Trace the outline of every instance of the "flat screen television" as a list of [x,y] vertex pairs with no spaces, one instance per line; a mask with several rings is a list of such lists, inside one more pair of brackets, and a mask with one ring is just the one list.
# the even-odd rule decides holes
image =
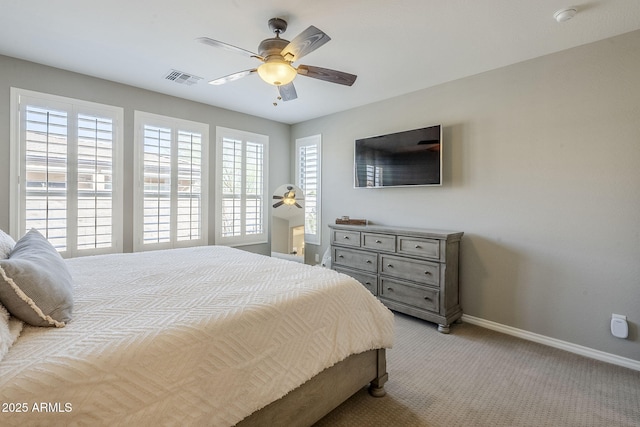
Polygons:
[[428,127],[355,140],[354,169],[354,187],[359,188],[372,188],[406,186],[442,186],[442,133],[441,124]]

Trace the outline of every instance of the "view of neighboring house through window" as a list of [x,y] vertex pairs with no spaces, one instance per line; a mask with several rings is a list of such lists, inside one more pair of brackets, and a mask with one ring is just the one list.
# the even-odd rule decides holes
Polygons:
[[316,135],[308,137],[296,139],[295,150],[296,148],[296,185],[304,191],[305,203],[305,243],[319,245],[321,244],[320,234],[320,215],[321,211],[320,202],[321,172],[321,135]]
[[86,102],[78,100],[12,88],[11,93],[12,111],[11,132],[12,136],[11,187],[13,206],[11,214],[12,233],[18,238],[31,228],[37,228],[58,251],[67,256],[121,251],[122,221],[122,130],[123,112],[121,108]]
[[154,249],[207,244],[207,157],[208,125],[200,123],[135,111],[136,134],[135,179],[137,183],[135,205],[136,218],[134,225],[136,239],[134,243],[134,250]]
[[216,127],[217,184],[216,195],[216,244],[238,245],[247,244],[266,243],[268,234],[267,225],[267,206],[265,198],[267,192],[268,136],[220,127]]

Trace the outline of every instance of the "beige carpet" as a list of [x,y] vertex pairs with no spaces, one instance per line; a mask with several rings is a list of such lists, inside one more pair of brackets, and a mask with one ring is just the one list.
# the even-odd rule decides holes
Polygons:
[[389,381],[386,386],[387,396],[376,400],[363,389],[321,421],[315,426],[421,426],[440,427],[463,426],[548,426],[552,427],[567,426],[585,427],[640,426],[640,372],[612,365],[468,324],[455,324],[450,335],[437,333],[435,325],[396,313],[396,344],[387,354]]

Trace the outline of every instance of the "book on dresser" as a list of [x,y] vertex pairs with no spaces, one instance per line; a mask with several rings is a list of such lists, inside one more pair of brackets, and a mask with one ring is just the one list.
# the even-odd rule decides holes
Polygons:
[[462,310],[460,304],[458,270],[460,241],[464,232],[458,232],[376,225],[354,225],[330,224],[332,269],[354,277],[383,302],[390,309],[417,317],[438,324],[438,330],[443,333],[449,333],[451,324],[462,316]]

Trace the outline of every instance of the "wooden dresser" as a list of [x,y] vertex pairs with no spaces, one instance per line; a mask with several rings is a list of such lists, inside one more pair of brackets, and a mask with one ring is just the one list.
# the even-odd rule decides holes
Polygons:
[[360,282],[383,302],[390,309],[437,323],[439,332],[448,333],[450,324],[461,317],[462,313],[459,300],[458,267],[460,241],[463,233],[434,230],[372,225],[366,226],[330,224],[331,238],[332,269],[350,275]]

